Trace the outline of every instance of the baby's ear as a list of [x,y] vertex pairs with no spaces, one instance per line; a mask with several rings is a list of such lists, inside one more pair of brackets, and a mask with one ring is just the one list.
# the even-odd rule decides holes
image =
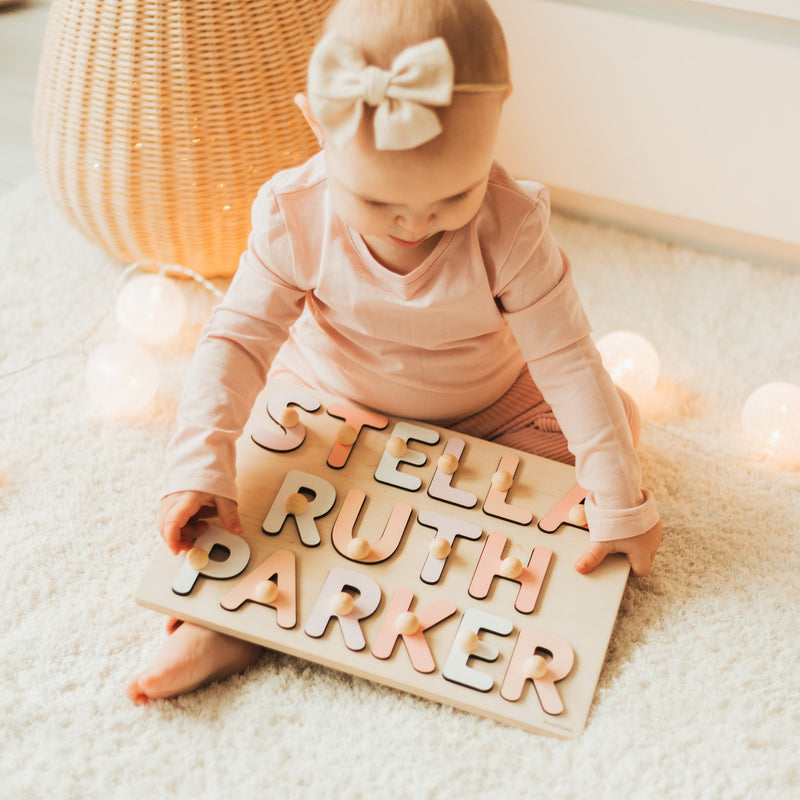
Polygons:
[[301,93],[294,96],[294,102],[301,111],[322,147],[324,143],[324,133],[322,128],[316,120],[313,115],[307,95]]

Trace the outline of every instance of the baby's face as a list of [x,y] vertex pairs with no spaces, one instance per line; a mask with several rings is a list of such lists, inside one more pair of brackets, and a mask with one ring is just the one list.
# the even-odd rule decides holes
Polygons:
[[502,100],[499,95],[465,95],[456,97],[444,116],[442,135],[418,148],[407,151],[377,151],[372,144],[372,131],[364,123],[356,137],[340,151],[326,144],[325,155],[333,209],[343,222],[361,235],[377,259],[391,269],[406,270],[421,262],[433,248],[443,232],[463,227],[475,216],[483,200],[493,159]]

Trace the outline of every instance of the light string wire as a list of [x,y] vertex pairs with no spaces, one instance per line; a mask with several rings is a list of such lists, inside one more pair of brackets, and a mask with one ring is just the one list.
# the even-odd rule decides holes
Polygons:
[[[162,276],[169,277],[180,275],[190,278],[199,284],[220,301],[224,296],[224,292],[200,274],[188,268],[179,265],[169,264],[163,264],[151,261],[137,261],[127,266],[116,280],[112,298],[105,309],[92,326],[77,342],[77,346],[38,358],[20,367],[5,373],[0,373],[0,381],[23,373],[43,363],[62,357],[80,355],[88,358],[87,345],[114,308],[120,291],[130,275],[137,270],[151,274],[155,272]],[[154,265],[157,269],[147,269],[145,265]]]

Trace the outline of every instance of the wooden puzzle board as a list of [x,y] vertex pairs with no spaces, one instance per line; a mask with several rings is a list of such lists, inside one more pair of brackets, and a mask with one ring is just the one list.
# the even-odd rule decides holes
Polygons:
[[[141,605],[355,675],[531,731],[563,737],[579,735],[585,725],[628,574],[628,562],[620,556],[608,557],[591,575],[579,575],[572,564],[588,543],[588,531],[568,522],[569,511],[583,496],[570,467],[427,424],[382,416],[300,388],[271,383],[259,399],[238,446],[239,511],[246,533],[236,538],[213,526],[197,541],[193,558],[172,555],[162,542],[138,587],[135,598]],[[492,486],[497,471],[513,477],[511,488]],[[445,452],[457,458],[455,473],[443,462]],[[387,441],[405,440],[393,456],[387,449]]]

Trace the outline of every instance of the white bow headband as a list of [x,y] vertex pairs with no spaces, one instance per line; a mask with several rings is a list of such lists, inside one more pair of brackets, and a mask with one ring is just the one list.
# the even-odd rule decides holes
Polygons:
[[380,150],[402,150],[415,148],[441,134],[441,125],[433,107],[450,105],[453,91],[469,92],[498,91],[507,88],[507,84],[454,84],[454,68],[451,56],[443,39],[435,38],[407,48],[396,56],[389,71],[367,64],[358,48],[338,34],[330,33],[320,40],[310,59],[308,85],[311,110],[329,138],[340,150],[356,134],[362,115],[364,103],[376,107],[374,118],[375,147]]

